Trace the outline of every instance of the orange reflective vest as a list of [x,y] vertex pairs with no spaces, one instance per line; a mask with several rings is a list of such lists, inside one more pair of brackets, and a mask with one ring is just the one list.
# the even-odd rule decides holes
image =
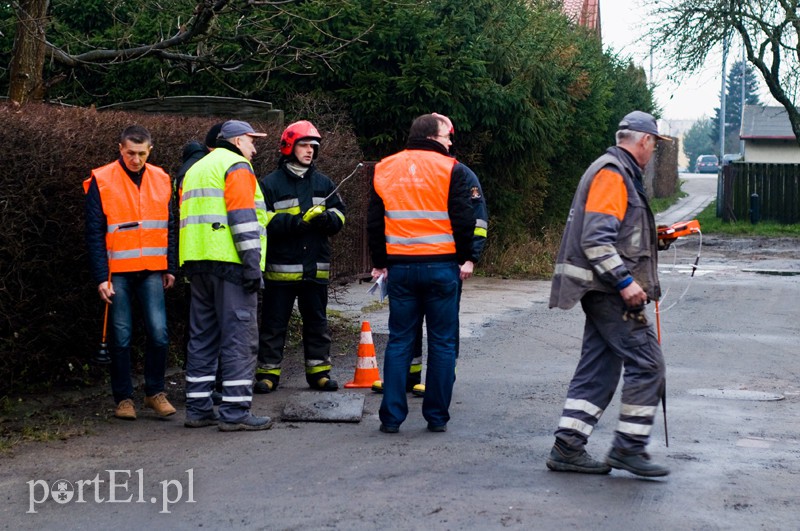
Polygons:
[[383,201],[385,209],[385,227],[386,249],[388,255],[401,255],[422,256],[456,254],[456,247],[448,211],[448,198],[452,171],[457,161],[453,158],[432,151],[420,150],[404,150],[381,161],[375,167],[374,188]]
[[169,206],[172,190],[171,182],[167,173],[159,167],[147,164],[139,188],[122,168],[119,160],[91,171],[93,176],[83,182],[84,192],[88,193],[92,177],[96,180],[107,224],[106,245],[111,273],[133,272],[146,270],[163,271],[167,269]]

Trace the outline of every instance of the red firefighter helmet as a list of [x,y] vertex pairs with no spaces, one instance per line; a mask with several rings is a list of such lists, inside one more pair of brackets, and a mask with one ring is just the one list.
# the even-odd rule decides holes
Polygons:
[[[292,156],[295,144],[298,140],[305,139],[312,139],[318,142],[321,140],[321,136],[316,128],[310,121],[303,120],[292,123],[288,126],[282,134],[280,142],[280,151],[283,156]],[[318,149],[315,145],[314,158],[316,158],[318,153]]]

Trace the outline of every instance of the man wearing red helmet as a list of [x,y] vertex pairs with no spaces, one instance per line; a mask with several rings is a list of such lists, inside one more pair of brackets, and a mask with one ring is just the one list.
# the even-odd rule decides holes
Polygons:
[[303,323],[303,339],[306,379],[311,388],[324,391],[337,391],[338,383],[330,378],[330,337],[326,314],[330,268],[330,238],[341,230],[345,221],[345,207],[330,178],[318,171],[314,163],[318,156],[321,135],[311,122],[303,120],[290,124],[281,135],[279,167],[259,181],[264,194],[268,216],[269,239],[259,345],[258,365],[254,389],[255,393],[270,393],[278,387],[289,320],[296,299]]

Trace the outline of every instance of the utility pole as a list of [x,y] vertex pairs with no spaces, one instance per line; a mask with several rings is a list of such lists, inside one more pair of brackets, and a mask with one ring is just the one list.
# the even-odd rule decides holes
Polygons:
[[722,164],[725,151],[725,128],[726,106],[726,67],[728,47],[727,38],[727,33],[723,36],[722,75],[720,98],[719,134],[720,153],[719,158],[720,165]]
[[[744,43],[742,40],[741,57],[742,70],[741,89],[741,102],[740,133],[741,136],[741,129],[744,124],[744,115],[746,96],[746,76],[747,72],[746,53]],[[744,153],[744,140],[740,138],[739,153],[742,157]]]

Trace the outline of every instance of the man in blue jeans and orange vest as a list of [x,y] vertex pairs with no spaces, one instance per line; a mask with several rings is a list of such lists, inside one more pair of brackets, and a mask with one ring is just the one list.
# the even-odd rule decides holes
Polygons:
[[147,335],[144,372],[145,382],[145,406],[153,409],[159,416],[166,417],[176,412],[164,393],[166,362],[169,341],[163,290],[173,287],[176,259],[171,201],[172,189],[170,177],[160,168],[146,162],[152,149],[151,134],[142,126],[131,126],[123,130],[119,144],[120,158],[114,162],[93,170],[91,177],[84,181],[86,223],[85,230],[91,270],[101,299],[109,305],[109,315],[112,327],[110,346],[112,391],[116,405],[115,417],[128,420],[136,420],[131,376],[132,299],[137,298],[142,309]]
[[458,280],[469,277],[471,273],[458,267],[470,259],[472,238],[475,224],[464,166],[449,156],[450,124],[440,116],[428,114],[416,118],[412,124],[406,149],[381,161],[376,167],[370,195],[367,222],[368,240],[373,265],[372,278],[386,275],[390,305],[389,339],[384,356],[384,393],[379,412],[382,433],[397,433],[408,414],[406,383],[413,354],[412,348],[419,319],[425,317],[428,333],[428,366],[422,412],[431,432],[444,432],[450,419],[449,410],[455,376],[456,340],[458,333]]
[[[472,252],[470,258],[460,266],[461,270],[471,274],[474,269],[474,265],[479,261],[484,249],[488,233],[488,210],[480,182],[474,172],[467,165],[462,164],[467,179],[467,183],[470,193],[470,199],[475,220],[475,226],[472,241]],[[425,386],[422,382],[422,362],[423,330],[424,320],[420,319],[417,325],[417,332],[413,349],[413,357],[406,384],[406,390],[417,396],[424,396]],[[452,135],[456,133],[452,122],[447,116],[436,113],[431,114],[443,120],[448,125],[451,138],[443,140],[452,157]],[[378,393],[383,393],[383,382],[379,380],[372,384],[372,390]],[[459,308],[463,284],[459,281]],[[458,358],[459,348],[459,342],[457,338],[456,347],[456,358]]]

